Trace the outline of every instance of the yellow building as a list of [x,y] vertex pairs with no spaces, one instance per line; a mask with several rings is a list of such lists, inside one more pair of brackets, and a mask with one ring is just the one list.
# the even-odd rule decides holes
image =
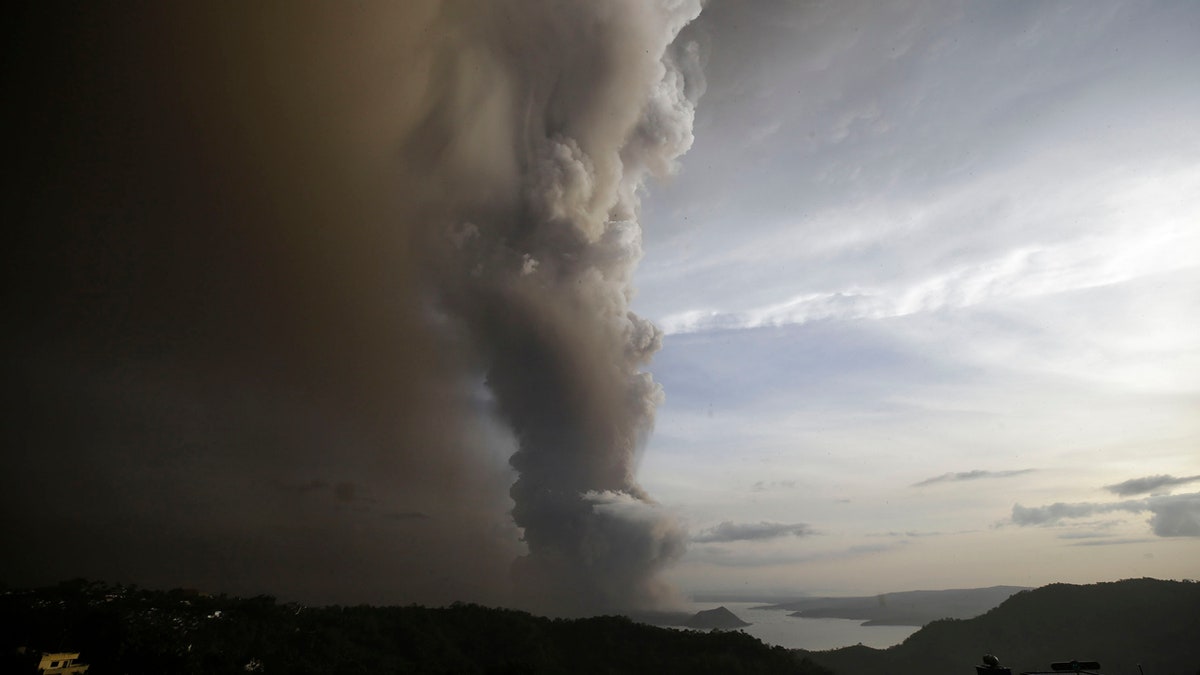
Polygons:
[[40,659],[37,672],[41,675],[77,675],[88,672],[90,665],[75,662],[79,657],[79,653],[42,653]]

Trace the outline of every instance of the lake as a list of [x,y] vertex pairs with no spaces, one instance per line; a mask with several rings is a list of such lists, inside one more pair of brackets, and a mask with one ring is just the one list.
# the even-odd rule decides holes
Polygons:
[[812,650],[825,650],[860,644],[876,648],[884,648],[901,643],[920,628],[913,626],[863,626],[859,620],[824,618],[802,618],[788,616],[789,611],[752,609],[764,603],[735,602],[701,603],[692,603],[691,611],[707,610],[724,606],[744,621],[753,624],[741,630],[771,645]]

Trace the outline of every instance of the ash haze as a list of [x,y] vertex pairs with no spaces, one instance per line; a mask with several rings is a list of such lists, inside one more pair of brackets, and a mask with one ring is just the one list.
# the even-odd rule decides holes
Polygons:
[[0,562],[0,581],[25,586],[74,576],[331,602],[440,604],[462,599],[565,615],[668,607],[689,593],[711,591],[855,593],[1146,576],[1195,577],[1200,570],[1200,415],[1200,70],[1200,8],[1190,3],[908,3],[650,0],[592,2],[422,0],[402,3],[132,4],[25,9],[5,50],[11,173],[7,208],[4,452],[0,474],[0,536],[18,552]]
[[514,604],[558,615],[660,607],[678,596],[657,574],[683,554],[687,536],[680,523],[636,482],[635,469],[663,393],[643,368],[662,343],[659,329],[630,311],[632,269],[641,256],[640,199],[647,178],[668,176],[691,143],[694,106],[703,86],[697,50],[675,37],[700,11],[699,1],[447,2],[91,5],[26,11],[5,63],[17,120],[9,126],[22,178],[7,203],[20,240],[6,269],[13,298],[4,352],[7,381],[3,538],[21,550],[4,561],[3,578],[18,584],[82,575],[154,585],[177,585],[335,601]]

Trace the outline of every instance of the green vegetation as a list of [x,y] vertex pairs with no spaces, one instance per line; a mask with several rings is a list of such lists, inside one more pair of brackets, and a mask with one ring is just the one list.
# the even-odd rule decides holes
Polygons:
[[873,673],[936,675],[962,675],[969,673],[984,653],[996,654],[1014,672],[1048,669],[1052,661],[1093,660],[1102,663],[1102,672],[1111,675],[1137,675],[1140,663],[1146,675],[1171,675],[1200,673],[1200,582],[1140,579],[1089,585],[1055,584],[1016,594],[996,608],[974,619],[933,621],[903,643],[882,651],[860,646],[824,652],[800,652],[819,664],[844,674]]
[[249,663],[260,664],[263,673],[770,673],[825,675],[825,671],[779,647],[769,647],[744,633],[683,631],[640,625],[620,616],[573,620],[551,620],[521,612],[461,604],[439,609],[416,607],[311,607],[280,603],[267,595],[253,598],[209,597],[183,591],[161,592],[75,580],[51,588],[0,593],[0,672],[18,672],[17,648],[79,651],[94,675],[110,673],[242,673]]

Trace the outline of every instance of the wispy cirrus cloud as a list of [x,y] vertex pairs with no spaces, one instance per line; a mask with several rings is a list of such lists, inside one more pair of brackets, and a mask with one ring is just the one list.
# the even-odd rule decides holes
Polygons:
[[1086,523],[1078,523],[1076,529],[1058,534],[1057,538],[1063,540],[1098,539],[1114,537],[1111,530],[1123,522],[1119,519],[1108,519],[1110,520],[1097,521]]
[[725,521],[713,527],[705,529],[691,539],[695,542],[704,543],[725,543],[739,541],[758,541],[774,539],[789,536],[806,536],[814,533],[809,525],[802,523],[789,524],[763,521],[756,523],[735,523],[731,521]]
[[758,552],[731,547],[713,546],[698,547],[688,552],[688,558],[697,562],[726,567],[758,567],[780,565],[792,565],[825,561],[854,559],[878,555],[905,548],[911,544],[906,539],[897,541],[854,545],[842,549],[818,551],[800,553],[784,551]]
[[1155,475],[1131,479],[1104,487],[1108,491],[1121,496],[1150,493],[1164,489],[1193,482],[1200,481],[1200,475],[1177,477],[1170,475]]
[[938,483],[967,481],[985,479],[1004,478],[1033,472],[1036,469],[1029,468],[1025,469],[999,471],[973,470],[962,472],[951,472],[928,478],[913,484],[912,487],[921,487]]
[[901,531],[891,530],[889,531],[869,533],[864,536],[871,537],[906,538],[939,537],[949,535],[966,534],[979,531],[974,530],[939,531],[935,530],[911,530]]
[[1094,515],[1119,512],[1140,513],[1149,511],[1152,515],[1148,521],[1155,535],[1162,537],[1200,537],[1200,492],[1179,495],[1151,497],[1145,499],[1106,503],[1085,502],[1073,503],[1058,503],[1037,507],[1025,507],[1019,504],[1013,506],[1012,523],[1021,526],[1055,525],[1064,520],[1089,517]]
[[754,492],[761,492],[775,490],[790,490],[796,488],[796,481],[792,480],[770,481],[764,481],[760,480],[755,482],[750,489]]
[[1145,543],[1155,541],[1150,538],[1114,538],[1112,539],[1090,539],[1070,544],[1067,546],[1078,547],[1091,547]]
[[[1174,4],[1132,9],[1119,3],[1054,6],[996,4],[904,10],[902,18],[852,3],[711,3],[701,18],[723,42],[742,40],[744,49],[712,51],[703,122],[728,133],[703,135],[678,181],[646,202],[664,227],[648,228],[637,306],[671,337],[651,368],[667,390],[647,482],[670,486],[670,500],[706,517],[693,534],[725,517],[742,523],[802,516],[834,536],[693,545],[687,562],[758,565],[840,543],[909,541],[932,552],[959,545],[948,535],[1004,517],[1014,542],[1055,541],[1057,546],[1141,537],[1164,544],[1145,522],[1154,516],[1159,534],[1187,532],[1186,505],[1155,504],[1158,513],[1127,509],[1065,520],[1055,529],[1017,528],[1009,513],[1015,500],[1033,508],[1060,502],[1121,502],[1151,495],[1105,493],[1100,486],[1151,473],[1200,474],[1186,464],[1195,390],[1196,283],[1200,173],[1188,154],[1198,141],[1196,71],[1178,68],[1200,53],[1180,28],[1194,24],[1196,7]],[[1130,547],[1080,549],[1094,554],[1096,576],[1120,576]],[[710,480],[747,501],[739,512],[714,511]],[[794,7],[795,22],[783,21],[766,7]],[[663,455],[713,458],[668,466]],[[1122,469],[1133,446],[1143,471]],[[913,32],[894,29],[910,16],[922,16]],[[795,477],[801,487],[788,491],[770,482]],[[740,70],[757,54],[763,68]],[[1000,471],[1038,467],[1026,477]],[[1143,124],[1149,109],[1165,123]],[[987,530],[961,540],[987,541]],[[902,78],[913,67],[920,82]]]

